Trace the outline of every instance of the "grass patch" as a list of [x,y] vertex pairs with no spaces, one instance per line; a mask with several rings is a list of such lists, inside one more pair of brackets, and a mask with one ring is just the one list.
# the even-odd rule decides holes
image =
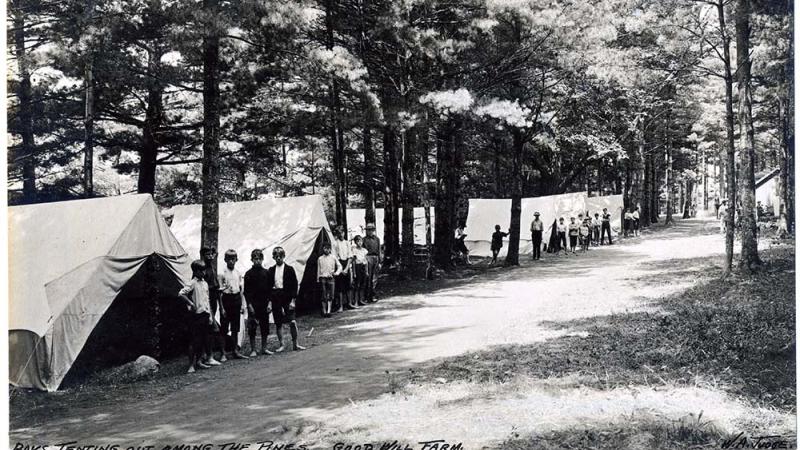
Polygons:
[[[421,382],[438,378],[479,382],[505,382],[519,375],[546,378],[574,375],[590,388],[609,389],[630,386],[686,385],[717,388],[760,406],[794,412],[796,399],[795,342],[794,251],[785,247],[771,249],[762,253],[766,265],[756,274],[749,277],[731,277],[721,281],[721,270],[710,262],[687,260],[685,266],[693,269],[680,273],[684,277],[708,277],[706,281],[678,294],[655,301],[653,312],[626,313],[559,323],[551,326],[572,330],[570,335],[550,340],[541,344],[503,346],[446,359],[411,374],[407,381]],[[643,284],[658,283],[656,269],[655,274],[642,280]]]
[[631,417],[629,421],[623,424],[609,424],[593,428],[564,430],[537,435],[523,437],[514,434],[498,447],[508,450],[592,449],[599,450],[634,449],[685,449],[720,448],[720,444],[729,437],[722,434],[711,425],[703,420],[701,414],[697,416],[693,415],[674,421],[669,421]]

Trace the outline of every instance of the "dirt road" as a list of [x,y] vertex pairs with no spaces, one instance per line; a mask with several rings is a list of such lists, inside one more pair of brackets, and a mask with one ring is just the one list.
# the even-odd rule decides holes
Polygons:
[[[347,325],[332,321],[331,327],[348,327],[348,332],[340,339],[280,358],[265,357],[223,368],[225,376],[185,386],[170,394],[117,405],[76,409],[35,428],[11,429],[11,443],[48,444],[75,441],[83,445],[119,444],[121,448],[138,445],[171,446],[183,444],[274,441],[329,449],[338,440],[373,443],[388,440],[415,442],[437,439],[463,443],[466,449],[494,445],[513,431],[541,431],[578,423],[588,417],[609,422],[644,412],[672,417],[698,411],[697,402],[704,404],[705,418],[716,421],[723,427],[733,428],[747,412],[746,407],[718,392],[700,389],[644,390],[637,388],[608,391],[556,389],[563,380],[518,380],[486,387],[436,380],[428,386],[408,388],[395,393],[394,375],[427,361],[502,344],[539,342],[571,332],[552,328],[548,323],[639,309],[650,299],[685,288],[696,280],[687,279],[668,284],[650,284],[631,280],[653,272],[651,266],[660,261],[701,257],[719,258],[723,245],[720,235],[711,232],[710,221],[688,220],[645,237],[591,250],[587,255],[554,257],[547,255],[542,262],[525,261],[520,269],[499,269],[456,288],[411,296],[388,298],[362,312],[363,320]],[[776,413],[772,413],[778,422],[788,419]]]

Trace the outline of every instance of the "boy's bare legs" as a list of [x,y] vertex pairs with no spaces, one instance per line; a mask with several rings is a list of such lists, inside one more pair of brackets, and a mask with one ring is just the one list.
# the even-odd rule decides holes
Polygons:
[[285,348],[283,342],[283,324],[277,324],[276,322],[276,333],[279,343],[279,347],[275,352],[279,353],[284,351]]
[[289,325],[291,335],[293,343],[293,349],[296,351],[305,350],[305,347],[298,345],[298,328],[295,320],[292,320]]

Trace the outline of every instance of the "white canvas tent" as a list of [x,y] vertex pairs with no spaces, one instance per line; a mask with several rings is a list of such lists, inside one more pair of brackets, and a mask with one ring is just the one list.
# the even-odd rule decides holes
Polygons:
[[[348,234],[349,238],[359,235],[365,236],[365,210],[361,208],[347,209],[347,220]],[[414,209],[414,244],[425,245],[426,237],[425,210],[421,206]],[[383,208],[376,208],[375,212],[376,218],[376,234],[383,242],[384,236],[384,212]],[[434,208],[431,207],[431,237],[433,240],[433,231],[435,223]],[[402,228],[402,208],[398,208],[400,225]]]
[[[622,196],[593,197],[588,198],[584,192],[579,192],[522,199],[520,239],[520,254],[531,254],[533,249],[531,240],[530,225],[534,218],[534,212],[538,211],[544,224],[543,243],[547,244],[550,238],[552,225],[557,218],[564,217],[568,223],[569,218],[601,205],[600,210],[606,206],[613,215],[612,207],[616,208],[618,199],[620,213]],[[491,256],[491,237],[495,225],[501,225],[501,231],[507,232],[510,224],[511,199],[470,199],[468,216],[465,231],[468,235],[464,242],[472,256]],[[500,256],[505,257],[507,249],[507,238],[506,237]],[[616,214],[617,230],[620,221],[618,212]]]
[[57,389],[77,358],[93,330],[127,283],[150,257],[156,256],[163,264],[163,273],[177,281],[187,282],[191,275],[186,253],[170,231],[149,194],[114,197],[9,207],[9,374],[11,385],[52,391]]
[[615,236],[620,233],[622,229],[622,218],[624,206],[622,194],[617,195],[590,197],[586,198],[586,210],[593,219],[595,213],[599,213],[602,217],[603,212],[603,208],[607,208],[608,213],[611,214],[611,226],[612,232]]
[[[308,196],[279,198],[219,204],[219,223],[218,252],[220,256],[219,269],[225,267],[221,257],[227,249],[235,249],[238,255],[237,267],[242,274],[251,267],[250,254],[253,249],[263,249],[265,258],[264,267],[274,264],[271,257],[272,249],[280,245],[286,252],[286,263],[292,266],[297,274],[301,292],[314,286],[304,286],[302,282],[307,269],[312,268],[310,276],[316,277],[316,262],[317,252],[323,241],[331,242],[330,228],[324,212],[322,198],[316,195]],[[201,205],[181,205],[173,208],[174,214],[170,229],[192,258],[199,258],[201,238]],[[241,332],[240,339],[245,335]]]

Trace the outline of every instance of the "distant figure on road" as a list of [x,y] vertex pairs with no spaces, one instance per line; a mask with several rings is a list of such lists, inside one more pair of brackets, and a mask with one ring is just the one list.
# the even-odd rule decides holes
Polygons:
[[638,236],[640,231],[640,211],[638,206],[636,206],[632,214],[633,220],[633,228],[634,236]]
[[541,259],[541,251],[543,232],[543,223],[540,219],[540,214],[538,211],[534,213],[534,219],[531,224],[531,228],[532,244],[533,248],[532,257],[533,260],[537,260]]
[[718,197],[715,197],[714,201],[715,215],[716,219],[719,219],[720,215],[720,208],[721,206],[720,201]]
[[500,231],[501,227],[500,225],[495,225],[495,231],[492,236],[491,247],[492,252],[493,256],[490,264],[495,264],[497,261],[497,257],[499,252],[503,245],[503,238],[507,236],[510,233]]
[[600,244],[603,245],[606,233],[608,236],[609,245],[613,245],[611,234],[611,229],[610,224],[611,218],[611,214],[608,213],[607,208],[603,208],[603,212],[601,222],[601,237]]
[[725,234],[727,229],[727,216],[729,209],[727,204],[727,200],[723,200],[719,207],[717,216],[720,221],[720,229],[723,234]]

